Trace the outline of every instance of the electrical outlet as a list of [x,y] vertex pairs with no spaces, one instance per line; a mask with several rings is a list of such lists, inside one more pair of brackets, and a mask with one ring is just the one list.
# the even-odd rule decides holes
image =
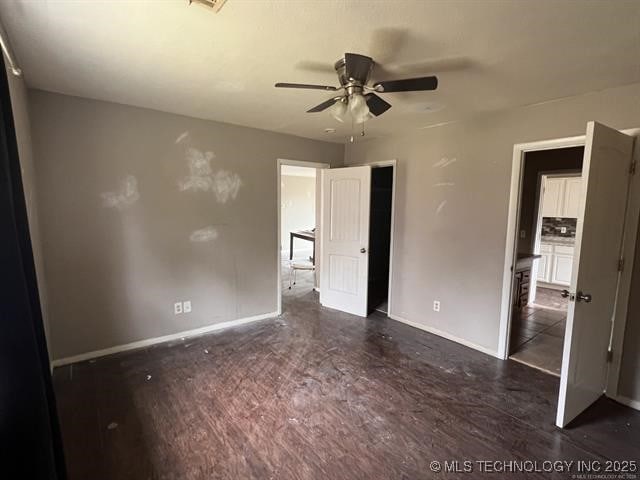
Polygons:
[[526,230],[521,230],[520,233],[520,237],[521,239],[525,239],[526,237]]
[[433,309],[435,312],[439,312],[440,310],[440,301],[437,300],[433,302]]
[[191,313],[192,309],[191,302],[190,300],[183,302],[183,312],[186,313]]
[[561,227],[561,233],[563,234],[567,233],[567,227]]
[[178,302],[174,303],[174,313],[175,315],[182,314],[183,312],[183,307],[182,302]]

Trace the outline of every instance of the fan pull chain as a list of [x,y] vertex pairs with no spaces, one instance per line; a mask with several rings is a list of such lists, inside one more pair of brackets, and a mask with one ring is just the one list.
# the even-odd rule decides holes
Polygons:
[[354,119],[352,115],[351,118],[351,130],[350,143],[354,143],[354,134],[353,136],[354,130]]

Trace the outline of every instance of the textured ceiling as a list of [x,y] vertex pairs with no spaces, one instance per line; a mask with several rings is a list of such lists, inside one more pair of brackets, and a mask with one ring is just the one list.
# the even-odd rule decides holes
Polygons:
[[[514,1],[296,0],[228,0],[218,15],[185,0],[0,1],[0,16],[8,32],[29,86],[84,97],[100,99],[319,139],[344,142],[352,126],[339,124],[326,113],[306,114],[305,110],[332,96],[323,91],[274,89],[276,81],[338,84],[330,66],[346,51],[370,55],[384,67],[373,71],[375,79],[437,74],[441,82],[437,92],[398,93],[382,95],[394,108],[366,124],[367,136],[376,136],[458,120],[481,112],[535,103],[640,81],[640,1],[568,1],[556,0]],[[337,128],[333,134],[324,133],[325,128]]]

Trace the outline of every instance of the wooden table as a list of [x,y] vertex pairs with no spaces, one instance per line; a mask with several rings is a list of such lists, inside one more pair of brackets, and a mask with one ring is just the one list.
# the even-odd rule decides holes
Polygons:
[[293,246],[294,238],[298,238],[312,242],[313,246],[313,253],[311,258],[312,264],[316,265],[315,264],[315,229],[310,230],[306,230],[294,231],[290,232],[290,261],[293,257]]

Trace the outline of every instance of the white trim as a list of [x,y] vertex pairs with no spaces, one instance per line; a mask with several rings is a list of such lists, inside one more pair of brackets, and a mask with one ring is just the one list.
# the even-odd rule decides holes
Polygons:
[[[534,203],[536,211],[536,221],[534,234],[533,250],[532,254],[541,254],[542,217],[542,206],[545,189],[545,183],[546,175],[539,172],[537,182],[539,182],[536,191],[537,197]],[[537,294],[539,266],[540,266],[541,259],[539,259],[533,263],[530,276],[530,283],[528,300],[527,304],[530,305],[534,302]],[[521,231],[519,227],[518,235]],[[520,239],[518,238],[518,243]]]
[[312,169],[308,167],[303,167],[291,165],[284,165],[281,171],[282,176],[291,177],[316,178],[316,169]]
[[640,401],[638,400],[631,399],[627,397],[623,396],[613,396],[615,397],[610,397],[614,400],[633,409],[640,410]]
[[159,337],[152,338],[115,346],[100,350],[88,352],[74,356],[53,360],[51,364],[52,368],[62,366],[112,354],[141,348],[183,338],[192,337],[220,330],[234,327],[258,321],[276,317],[278,316],[278,312],[273,312],[264,314],[223,322]]
[[408,320],[393,314],[388,313],[388,317],[391,319],[405,324],[457,343],[493,357],[500,358],[500,357],[496,351],[476,344],[464,339],[443,331],[415,322]]
[[[276,297],[277,313],[279,316],[282,312],[282,304],[281,251],[281,201],[281,166],[286,165],[322,169],[330,168],[330,164],[326,163],[303,161],[284,159],[277,159],[276,163],[277,175],[276,173],[277,193],[277,201],[276,205],[277,211],[277,239],[276,258],[277,276]],[[318,218],[317,211],[318,206],[316,204],[316,219]],[[318,252],[318,246],[316,243],[316,257]],[[316,266],[320,258],[315,258]],[[318,198],[316,191],[316,199]],[[317,181],[316,186],[317,189]]]

